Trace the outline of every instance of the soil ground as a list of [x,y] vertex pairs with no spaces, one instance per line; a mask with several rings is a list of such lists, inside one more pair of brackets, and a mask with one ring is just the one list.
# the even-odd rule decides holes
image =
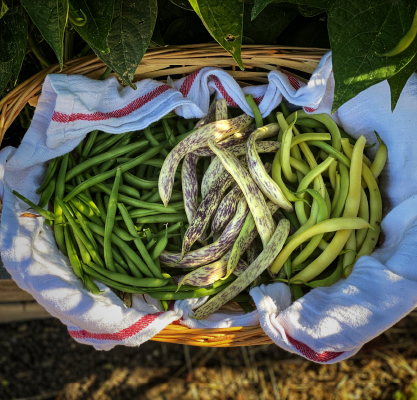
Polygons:
[[240,400],[315,399],[417,399],[417,349],[415,335],[417,331],[417,310],[392,328],[366,345],[358,354],[346,361],[331,365],[318,365],[284,351],[273,345],[237,348],[203,348],[153,342],[147,342],[138,348],[116,347],[109,352],[97,351],[92,347],[76,343],[69,335],[64,325],[56,319],[51,319],[0,325],[0,399],[38,400],[45,399],[68,400],[94,399],[101,400],[134,399],[159,400],[201,400],[232,399]]

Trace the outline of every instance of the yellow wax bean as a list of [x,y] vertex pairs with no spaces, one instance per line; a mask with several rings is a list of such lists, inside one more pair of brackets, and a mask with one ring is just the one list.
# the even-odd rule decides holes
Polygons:
[[[339,218],[329,219],[313,226],[295,238],[289,243],[282,250],[271,266],[271,273],[277,274],[294,250],[304,242],[314,236],[334,231],[348,230],[349,232],[353,229],[361,229],[366,227],[370,227],[369,223],[357,217],[347,218],[349,217],[341,217]],[[293,278],[293,280],[298,279],[307,281],[311,279],[307,280],[298,276],[306,270],[303,270]],[[330,243],[328,247],[332,246]],[[337,256],[339,252],[335,255]]]
[[[336,258],[342,250],[348,240],[351,233],[351,229],[362,229],[370,226],[366,221],[362,220],[366,225],[359,228],[342,228],[338,230],[332,240],[320,256],[318,257],[302,271],[296,275],[293,279],[299,279],[307,282],[313,279],[327,268]],[[349,192],[346,201],[343,217],[348,218],[356,217],[358,213],[360,203],[362,166],[363,162],[363,152],[366,141],[365,137],[361,136],[356,143],[352,154],[350,174]]]

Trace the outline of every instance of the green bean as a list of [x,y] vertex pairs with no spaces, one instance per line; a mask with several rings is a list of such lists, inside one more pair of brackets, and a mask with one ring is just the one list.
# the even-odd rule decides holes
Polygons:
[[51,180],[54,176],[60,161],[61,161],[62,157],[56,157],[49,163],[44,179],[40,186],[36,191],[36,193],[40,194],[48,185]]
[[143,294],[147,293],[144,290],[130,286],[118,283],[104,276],[97,272],[86,264],[82,262],[82,267],[86,274],[87,274],[108,286],[126,293],[136,293]]
[[67,172],[65,180],[68,181],[84,171],[87,170],[93,166],[113,159],[132,150],[139,150],[143,149],[147,147],[150,142],[146,140],[142,141],[115,148],[107,152],[88,159],[79,164],[71,170]]
[[180,135],[181,134],[185,134],[187,131],[187,130],[184,126],[182,121],[179,117],[177,120],[177,129]]
[[[118,202],[121,202],[135,207],[153,210],[154,211],[158,211],[161,213],[177,213],[177,210],[171,207],[166,207],[161,204],[150,203],[149,200],[147,202],[135,198],[120,194],[118,194],[117,198]],[[100,189],[107,194],[110,195],[111,191],[105,184],[99,183],[94,186]]]
[[[119,249],[121,253],[126,255],[134,264],[140,271],[142,273],[146,276],[152,278],[154,277],[152,273],[147,266],[139,256],[121,239],[113,233],[111,235],[111,240]],[[104,228],[90,222],[86,222],[91,230],[91,231],[104,237]],[[131,272],[136,276],[134,271]]]
[[[124,194],[128,196],[136,199],[140,199],[140,192],[130,186],[125,185],[120,183],[119,188],[119,194]],[[112,186],[108,184],[103,183],[99,183],[100,187],[99,186],[95,186],[91,189],[104,192],[108,194],[111,190]],[[102,190],[102,189],[105,185],[107,187],[107,191]],[[102,185],[104,186],[102,188],[101,184]],[[88,173],[87,176],[89,176]]]
[[90,152],[97,137],[98,131],[99,130],[95,130],[91,132],[90,133],[86,142],[83,148],[82,155],[82,156],[85,160],[90,154]]
[[146,248],[149,251],[157,241],[157,239],[153,238],[147,243]]
[[84,139],[82,139],[78,145],[76,147],[77,154],[81,157],[82,155],[82,150],[84,142]]
[[73,243],[69,233],[69,229],[67,225],[64,225],[63,230],[64,228],[64,234],[68,257],[71,265],[76,276],[80,278],[81,279],[83,279],[83,272],[82,268],[81,263],[76,253],[76,251]]
[[[92,201],[92,199],[88,197],[85,193],[80,193],[76,195],[79,199],[80,200],[84,203],[98,216],[100,216],[100,211],[96,204]],[[72,185],[66,184],[64,188],[68,191],[74,190],[73,189]]]
[[110,159],[112,160],[108,160],[102,163],[99,168],[99,173],[102,173],[107,171],[117,162],[116,159]]
[[87,238],[89,240],[96,250],[98,250],[98,248],[93,236],[91,232],[81,214],[78,210],[73,204],[74,203],[68,203],[70,211],[72,210],[73,213],[80,225],[82,230]]
[[[67,255],[64,234],[62,223],[62,209],[59,204],[58,205],[55,200],[54,207],[54,212],[55,216],[54,225],[54,229],[55,239],[57,243],[59,248],[64,255]],[[65,191],[65,181],[64,181],[67,169],[69,156],[67,152],[62,159],[57,178],[55,190],[55,194],[56,198],[62,199],[64,195]]]
[[84,276],[84,280],[83,282],[85,287],[93,294],[100,294],[104,292],[100,290],[96,284],[91,278],[89,275],[85,274]]
[[[153,147],[158,147],[159,145],[159,143],[152,134],[150,128],[145,128],[143,131],[145,135],[146,138]],[[169,156],[168,155],[168,151],[166,149],[162,149],[161,152],[161,154],[165,157]]]
[[[104,263],[97,251],[91,242],[87,238],[78,225],[71,214],[66,204],[59,197],[55,197],[55,201],[61,208],[65,216],[72,228],[75,235],[79,237],[90,254],[94,262],[104,267]],[[90,224],[90,221],[85,223]]]
[[43,217],[48,220],[54,221],[55,219],[55,215],[51,212],[44,209],[40,207],[16,191],[13,190],[12,193],[27,204],[34,210],[40,214]]
[[104,257],[107,268],[111,271],[116,271],[113,258],[112,252],[111,241],[111,237],[114,225],[114,219],[116,214],[117,208],[117,200],[119,187],[121,179],[122,173],[119,167],[116,172],[116,175],[113,186],[110,196],[109,204],[107,208],[107,214],[105,223],[104,242]]
[[284,102],[285,101],[281,101],[280,106],[283,114],[285,118],[289,118],[288,117],[290,114],[290,112],[287,106]]
[[166,223],[185,222],[189,222],[185,213],[178,213],[176,214],[162,214],[158,215],[141,217],[137,218],[136,223],[142,223],[146,224],[153,223]]
[[256,127],[257,129],[262,127],[264,125],[263,122],[262,116],[257,105],[256,104],[254,100],[250,94],[246,95],[245,94],[245,99],[249,106],[250,107],[255,119]]
[[174,232],[181,228],[184,224],[180,221],[173,225],[155,234],[152,234],[152,238],[160,238],[166,235]]
[[284,211],[286,210],[281,209],[280,211],[285,217],[287,219],[290,221],[291,226],[297,230],[300,228],[300,224],[294,211],[290,212]]
[[147,288],[162,287],[167,285],[169,281],[168,279],[158,278],[138,278],[132,277],[122,274],[115,272],[109,271],[93,263],[88,263],[88,266],[95,270],[95,271],[108,278],[118,283],[133,286]]
[[[126,270],[130,270],[129,265],[124,260],[122,255],[116,246],[112,246],[113,251],[113,255],[115,262],[116,262]],[[102,248],[103,253],[102,256],[104,259],[104,241],[103,237],[93,232],[93,235],[95,239],[100,245]],[[138,277],[142,277],[144,275],[140,274],[142,275]],[[83,262],[85,262],[84,259]]]
[[119,142],[127,137],[128,137],[129,139],[132,134],[132,132],[126,132],[128,133],[118,134],[111,134],[109,138],[94,146],[94,148],[90,151],[89,155],[90,157],[94,157],[96,155],[103,153],[103,151],[107,150],[108,148],[117,146],[118,142]]
[[139,178],[128,172],[124,172],[126,173],[123,173],[123,180],[130,185],[136,188],[143,189],[150,189],[158,187],[158,182],[157,180],[153,181],[147,180],[140,178]]
[[[131,218],[135,218],[145,216],[159,215],[161,213],[158,211],[147,210],[139,209],[129,210],[129,214]],[[124,219],[123,218],[122,216],[117,216],[116,219],[116,221],[120,221]]]
[[158,259],[160,254],[164,251],[168,243],[168,235],[166,234],[165,236],[159,239],[154,248],[152,251],[151,256],[153,260]]
[[117,205],[129,232],[134,238],[134,242],[137,248],[143,259],[152,273],[156,278],[163,278],[160,270],[155,264],[152,257],[149,254],[146,248],[138,234],[135,227],[133,222],[130,217],[128,212],[123,204],[119,203]]
[[162,120],[162,125],[163,125],[166,137],[172,147],[176,146],[177,142],[173,133],[166,119]]
[[93,222],[101,226],[104,226],[104,224],[100,218],[94,212],[90,207],[83,202],[78,199],[78,197],[75,197],[70,200],[71,204],[76,207],[78,211],[89,219]]
[[[74,196],[88,188],[104,181],[115,176],[118,167],[108,171],[100,174],[88,179],[78,186],[68,194],[64,200],[67,201]],[[157,147],[155,147],[148,151],[142,154],[131,161],[120,165],[121,173],[125,172],[148,160],[156,155],[165,147],[165,143]]]
[[[362,189],[361,194],[361,199],[358,214],[359,217],[369,222],[369,205],[366,193],[364,189]],[[368,230],[366,229],[362,229],[364,230],[359,230],[356,235],[356,250],[359,251],[366,237]]]
[[49,202],[52,196],[55,191],[56,181],[56,177],[54,176],[50,181],[46,187],[42,192],[38,205],[39,207],[44,208]]
[[162,300],[179,300],[183,299],[196,298],[208,296],[216,294],[223,290],[222,286],[217,288],[203,289],[198,289],[193,291],[175,292],[146,292],[149,296],[155,299]]

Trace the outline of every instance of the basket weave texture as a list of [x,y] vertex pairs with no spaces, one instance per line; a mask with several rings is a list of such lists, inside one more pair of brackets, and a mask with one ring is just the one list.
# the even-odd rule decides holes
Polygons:
[[[280,70],[295,77],[299,80],[306,82],[305,78],[298,76],[297,71],[310,74],[316,69],[321,58],[329,50],[317,48],[305,48],[282,46],[246,45],[242,46],[242,59],[245,69],[241,71],[232,57],[216,44],[200,44],[196,45],[170,46],[160,48],[152,48],[147,51],[135,72],[134,81],[148,78],[165,81],[167,76],[178,77],[187,75],[203,67],[211,66],[226,69],[230,75],[234,77],[241,86],[245,86],[262,83],[268,83],[267,76],[269,71]],[[7,130],[27,103],[35,107],[42,88],[43,81],[48,74],[56,73],[84,75],[92,79],[98,79],[106,69],[105,64],[95,56],[90,55],[77,59],[70,60],[64,64],[62,71],[55,65],[41,71],[19,85],[0,101],[0,145]],[[206,329],[190,329],[186,327],[174,324],[171,324],[150,340],[198,346],[221,347],[263,345],[273,343],[260,326]]]

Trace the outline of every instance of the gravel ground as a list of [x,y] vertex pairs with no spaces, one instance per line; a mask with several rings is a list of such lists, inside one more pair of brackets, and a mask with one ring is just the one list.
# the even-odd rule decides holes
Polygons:
[[417,399],[417,350],[415,336],[417,329],[417,312],[413,312],[388,331],[368,344],[355,357],[340,363],[326,366],[314,364],[302,358],[285,352],[274,345],[225,349],[203,348],[153,342],[148,342],[138,348],[117,347],[107,352],[96,351],[92,347],[79,344],[70,337],[65,326],[55,319],[0,325],[0,399],[21,399],[33,400],[50,399],[65,400],[94,399],[100,400],[133,399],[165,400],[230,399],[242,400],[251,399],[295,399]]

